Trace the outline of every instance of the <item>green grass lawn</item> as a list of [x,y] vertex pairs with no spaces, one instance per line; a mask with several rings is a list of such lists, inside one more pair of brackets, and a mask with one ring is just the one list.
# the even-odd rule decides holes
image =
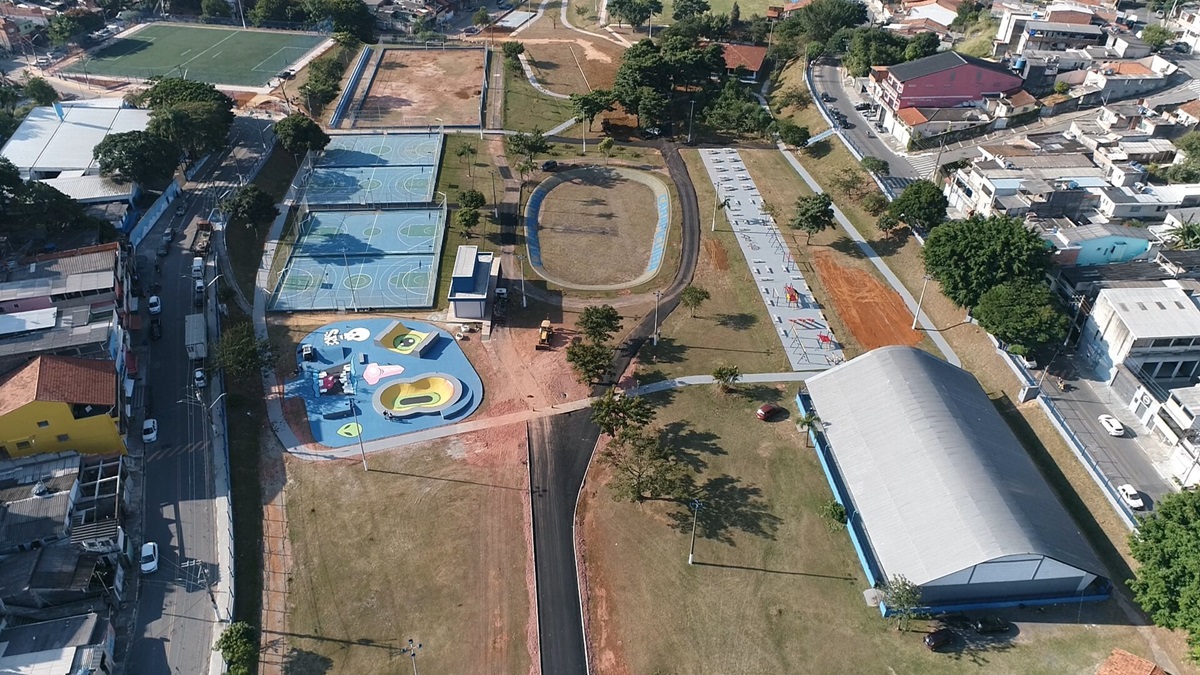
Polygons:
[[[478,245],[481,250],[499,252],[499,228],[493,217],[493,184],[496,197],[502,201],[504,197],[504,182],[495,171],[495,165],[487,143],[470,134],[446,134],[441,165],[436,190],[445,193],[448,197],[451,207],[448,213],[435,290],[434,309],[441,310],[448,308],[448,285],[459,245]],[[484,194],[487,203],[480,212],[480,223],[470,235],[454,224],[455,204],[458,193],[472,188]],[[477,153],[467,162],[457,156],[458,149],[464,146],[472,146]]]
[[[655,423],[669,432],[670,444],[685,450],[703,501],[695,546],[695,565],[687,565],[692,515],[685,505],[673,502],[619,503],[611,500],[602,463],[593,463],[580,508],[587,579],[591,648],[600,672],[655,673],[918,673],[929,675],[974,672],[1021,675],[1090,673],[1116,646],[1146,656],[1150,649],[1114,602],[999,612],[1018,626],[1005,640],[977,640],[948,653],[930,653],[920,642],[929,625],[917,620],[906,633],[892,628],[862,598],[867,584],[845,530],[832,530],[817,510],[832,497],[815,455],[794,427],[793,390],[760,385],[723,395],[713,387],[692,387],[652,398],[659,409]],[[753,410],[766,400],[788,407],[792,417],[769,424],[754,422]]]
[[[715,15],[720,14],[728,15],[735,3],[739,6],[740,16],[743,21],[747,20],[753,15],[765,16],[767,7],[771,5],[781,5],[785,2],[774,2],[767,0],[709,0],[710,12]],[[657,37],[659,27],[665,24],[673,23],[672,15],[674,0],[663,0],[663,9],[662,13],[653,17],[653,23],[655,27],[655,36]],[[610,12],[609,21],[615,25],[616,21]]]
[[505,74],[504,93],[504,128],[510,130],[528,132],[538,129],[545,132],[573,117],[574,111],[570,101],[547,96],[533,88],[520,70],[515,71],[504,63],[502,67]]
[[155,24],[143,28],[130,36],[116,40],[87,59],[76,62],[67,68],[67,72],[103,76],[146,78],[158,75],[174,74],[210,83],[240,86],[261,86],[322,42],[326,38],[314,34],[190,26],[170,24]]

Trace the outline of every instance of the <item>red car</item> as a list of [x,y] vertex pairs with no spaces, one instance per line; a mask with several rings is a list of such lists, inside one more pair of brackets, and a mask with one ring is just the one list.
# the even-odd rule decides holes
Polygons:
[[763,405],[757,410],[756,415],[759,420],[768,421],[784,411],[783,407],[768,403]]

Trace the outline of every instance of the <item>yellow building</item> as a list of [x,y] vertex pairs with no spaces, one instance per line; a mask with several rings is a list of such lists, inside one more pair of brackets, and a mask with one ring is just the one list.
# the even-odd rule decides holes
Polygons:
[[40,453],[74,451],[85,454],[112,454],[125,452],[125,446],[118,428],[117,375],[114,361],[60,356],[42,355],[0,379],[0,458],[22,457]]

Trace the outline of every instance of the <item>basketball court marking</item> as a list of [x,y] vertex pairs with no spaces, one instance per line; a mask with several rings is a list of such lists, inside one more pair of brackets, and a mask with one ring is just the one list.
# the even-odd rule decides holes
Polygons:
[[274,311],[403,307],[418,307],[432,304],[436,275],[435,260],[432,255],[385,255],[368,257],[356,256],[325,258],[293,257],[276,290],[272,305]]
[[310,204],[343,204],[348,205],[429,203],[432,199],[437,167],[419,165],[415,166],[381,166],[323,168],[314,169],[305,193],[305,200]]
[[414,134],[335,134],[317,164],[318,167],[380,166],[405,166],[422,165],[435,166],[439,163],[443,135],[436,133]]
[[298,239],[294,248],[295,255],[315,257],[349,255],[406,254],[430,254],[434,252],[440,227],[444,226],[441,209],[408,209],[377,211],[312,211],[300,226]]

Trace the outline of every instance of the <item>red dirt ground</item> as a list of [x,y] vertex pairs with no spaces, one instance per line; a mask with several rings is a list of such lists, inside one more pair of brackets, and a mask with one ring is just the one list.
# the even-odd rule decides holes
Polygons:
[[897,292],[883,284],[867,272],[838,265],[828,251],[813,249],[813,262],[820,279],[832,299],[834,310],[847,326],[864,351],[869,351],[883,346],[894,345],[916,346],[921,340],[923,335],[911,329],[912,315]]

